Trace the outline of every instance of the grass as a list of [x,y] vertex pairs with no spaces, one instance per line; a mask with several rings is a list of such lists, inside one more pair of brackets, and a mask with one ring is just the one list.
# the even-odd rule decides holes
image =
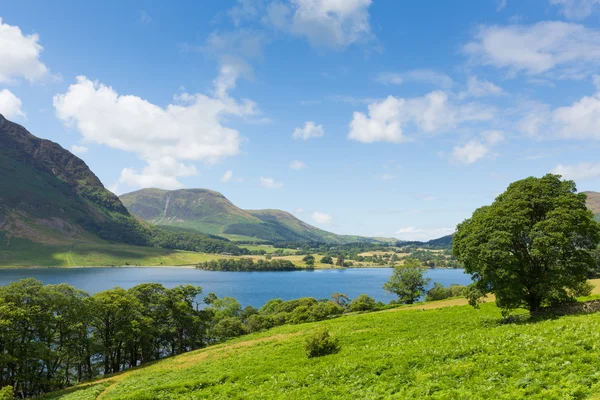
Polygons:
[[29,267],[33,266],[46,267],[104,266],[123,266],[127,265],[152,266],[173,266],[192,265],[213,259],[225,257],[217,254],[211,254],[126,245],[101,242],[94,242],[76,243],[61,245],[52,245],[36,243],[23,239],[16,239],[12,238],[8,246],[4,243],[0,243],[0,267]]
[[[579,315],[509,324],[500,324],[500,311],[491,303],[485,303],[479,311],[464,305],[422,311],[422,305],[369,314],[351,315],[324,322],[281,327],[151,364],[65,391],[48,395],[43,399],[226,399],[344,399],[348,398],[379,399],[583,399],[600,392],[600,314]],[[303,347],[304,340],[321,326],[325,326],[341,341],[340,353],[308,360]],[[438,308],[447,305],[444,301],[435,303]]]

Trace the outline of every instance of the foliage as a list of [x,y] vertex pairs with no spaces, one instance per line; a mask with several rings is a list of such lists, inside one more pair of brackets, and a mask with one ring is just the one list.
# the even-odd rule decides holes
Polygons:
[[542,306],[573,300],[569,292],[577,288],[586,278],[594,263],[589,251],[595,249],[600,241],[600,227],[592,218],[592,214],[586,207],[586,194],[577,194],[574,181],[561,181],[559,176],[549,174],[541,178],[532,177],[512,183],[504,193],[497,197],[493,204],[477,209],[471,218],[460,224],[454,237],[453,252],[457,259],[464,263],[466,272],[473,274],[474,289],[470,291],[472,304],[476,304],[477,298],[486,293],[495,293],[497,305],[506,311],[525,306],[534,315]]
[[241,258],[235,259],[221,259],[208,261],[197,265],[198,269],[217,271],[293,271],[302,269],[306,269],[295,265],[295,264],[288,260],[277,259],[265,260],[260,259],[256,261],[250,258]]
[[350,311],[356,312],[357,311],[371,311],[376,310],[379,306],[377,302],[371,297],[365,294],[361,294],[356,298],[351,301],[348,307]]
[[445,299],[453,297],[464,297],[467,291],[467,287],[462,285],[453,284],[448,287],[444,287],[442,284],[435,282],[433,287],[427,291],[425,301],[436,301]]
[[312,255],[306,255],[302,260],[305,264],[312,267],[315,263],[315,257]]
[[426,285],[429,283],[430,279],[425,277],[426,270],[418,260],[407,259],[404,264],[396,266],[389,280],[385,283],[383,287],[387,292],[396,294],[400,302],[407,304],[411,304],[418,300],[424,294]]
[[6,386],[0,389],[0,400],[14,400],[15,398],[13,390],[11,386]]
[[[271,400],[294,399],[500,399],[522,400],[581,399],[593,398],[600,393],[598,362],[600,358],[600,313],[566,316],[521,323],[501,324],[500,310],[492,303],[485,303],[478,311],[466,306],[447,307],[423,312],[420,305],[399,308],[394,311],[350,315],[324,322],[283,326],[239,338],[227,343],[184,354],[116,375],[103,395],[103,400],[128,399],[216,399],[238,398]],[[305,340],[317,329],[324,326],[341,341],[342,351],[333,355],[308,359],[303,347]],[[63,391],[42,398],[48,400],[68,398]],[[83,398],[78,400],[94,400],[98,394]]]
[[333,260],[331,256],[323,256],[320,261],[321,263],[326,264],[332,265],[333,264]]
[[323,356],[337,353],[341,348],[338,338],[331,335],[328,329],[323,327],[316,330],[311,336],[306,339],[304,347],[308,358],[320,357]]

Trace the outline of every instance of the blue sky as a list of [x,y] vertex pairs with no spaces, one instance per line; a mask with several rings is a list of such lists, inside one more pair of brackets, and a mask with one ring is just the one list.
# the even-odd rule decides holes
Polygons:
[[25,126],[35,135],[56,141],[85,160],[107,187],[119,194],[145,187],[180,188],[202,187],[220,191],[242,209],[281,208],[316,226],[339,233],[424,240],[448,234],[477,207],[488,204],[514,180],[556,172],[577,182],[579,190],[600,190],[600,85],[600,0],[466,0],[448,1],[319,0],[166,2],[116,1],[96,2],[64,1],[56,3],[23,0],[18,2],[0,1],[0,113]]

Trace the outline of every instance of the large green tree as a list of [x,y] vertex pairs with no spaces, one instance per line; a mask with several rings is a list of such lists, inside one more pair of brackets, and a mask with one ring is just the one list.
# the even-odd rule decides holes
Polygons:
[[521,307],[527,308],[531,314],[537,313],[542,306],[569,301],[586,280],[586,276],[594,261],[590,253],[600,243],[600,229],[591,212],[586,207],[586,195],[577,191],[574,181],[562,180],[560,176],[549,174],[541,178],[532,177],[515,182],[489,206],[485,206],[476,210],[471,218],[458,225],[457,232],[453,239],[453,255],[464,264],[466,272],[472,274],[474,283],[469,292],[470,303],[476,305],[480,298],[488,293],[496,295],[496,304],[506,312]]
[[396,294],[400,302],[407,304],[411,304],[418,300],[425,292],[425,288],[431,279],[425,277],[426,268],[418,261],[413,259],[407,259],[404,264],[395,266],[392,275],[383,287],[387,292]]

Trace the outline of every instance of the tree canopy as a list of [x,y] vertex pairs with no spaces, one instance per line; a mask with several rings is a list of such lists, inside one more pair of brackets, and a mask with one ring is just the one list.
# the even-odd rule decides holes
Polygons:
[[472,217],[459,224],[453,240],[453,255],[464,264],[466,272],[472,274],[474,283],[469,292],[470,303],[475,306],[480,298],[489,292],[495,294],[497,305],[506,312],[523,306],[535,315],[541,307],[571,300],[575,292],[581,288],[594,261],[590,253],[600,243],[600,227],[593,219],[593,215],[586,207],[586,195],[577,191],[574,181],[563,180],[557,175],[549,174],[541,178],[530,177],[513,183],[489,206],[481,207],[474,212]]
[[383,287],[387,292],[396,294],[400,302],[407,304],[411,304],[418,300],[425,292],[425,286],[429,283],[430,279],[424,276],[427,269],[418,261],[413,259],[407,259],[404,264],[395,266],[392,275]]

